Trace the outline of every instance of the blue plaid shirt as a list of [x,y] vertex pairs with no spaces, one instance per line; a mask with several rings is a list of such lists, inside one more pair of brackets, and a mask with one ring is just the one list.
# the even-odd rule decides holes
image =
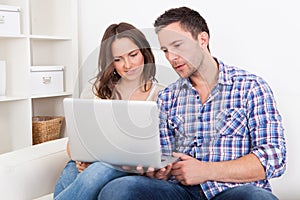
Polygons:
[[[183,79],[181,78],[160,92],[157,100],[160,112],[160,130],[162,153],[168,155],[174,152],[180,152],[194,157],[203,162],[216,162],[236,159],[248,154],[251,152],[258,157],[265,169],[267,179],[249,183],[270,190],[271,188],[268,179],[280,176],[284,173],[286,166],[286,151],[284,133],[281,117],[276,107],[276,103],[271,90],[267,83],[261,78],[235,67],[225,65],[219,60],[219,75],[217,84],[204,104],[201,103],[200,95],[192,85],[189,79]],[[218,193],[227,189],[242,184],[238,183],[226,183],[214,181],[208,181],[201,184],[203,191],[209,200]]]

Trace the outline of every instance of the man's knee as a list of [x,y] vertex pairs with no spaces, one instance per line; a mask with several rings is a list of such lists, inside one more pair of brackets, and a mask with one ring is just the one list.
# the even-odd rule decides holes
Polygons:
[[236,200],[234,199],[243,200],[278,200],[278,198],[271,192],[267,190],[256,186],[250,185],[243,185],[245,186],[240,186],[229,189],[226,190],[217,195],[214,199],[214,200],[229,199]]

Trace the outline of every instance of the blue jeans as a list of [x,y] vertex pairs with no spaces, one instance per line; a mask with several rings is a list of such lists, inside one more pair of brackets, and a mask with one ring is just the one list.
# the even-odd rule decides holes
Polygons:
[[[186,186],[179,184],[171,182],[153,179],[141,176],[126,176],[119,178],[115,179],[109,183],[105,186],[103,188],[99,194],[98,200],[159,200],[205,200],[207,199],[199,185],[191,186]],[[277,200],[277,198],[270,192],[264,189],[251,185],[245,185],[226,190],[218,194],[213,200]]]
[[59,200],[68,199],[66,200],[74,199],[78,199],[82,200],[86,199],[88,200],[97,199],[98,194],[102,188],[104,186],[110,181],[116,178],[123,176],[130,175],[130,173],[118,170],[107,164],[106,163],[98,162],[93,163],[86,168],[83,172],[79,173],[77,169],[74,161],[69,161],[67,164],[58,180],[54,190],[54,199]]
[[203,193],[199,185],[193,186],[186,186],[172,182],[168,181],[153,179],[143,176],[127,176],[115,179],[110,182],[105,186],[103,188],[99,194],[98,200],[163,200],[205,200],[207,199]]
[[245,185],[241,186],[229,189],[222,192],[217,195],[212,199],[215,200],[223,200],[227,199],[234,200],[278,200],[278,198],[269,191],[265,189],[261,188],[251,185]]

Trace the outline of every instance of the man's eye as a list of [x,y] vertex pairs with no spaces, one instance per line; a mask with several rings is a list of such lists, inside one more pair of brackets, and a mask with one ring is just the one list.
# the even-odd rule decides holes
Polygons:
[[175,42],[174,47],[180,47],[181,45],[181,43],[176,43]]

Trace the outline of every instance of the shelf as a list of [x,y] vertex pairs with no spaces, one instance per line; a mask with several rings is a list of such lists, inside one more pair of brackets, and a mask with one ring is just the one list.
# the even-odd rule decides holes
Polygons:
[[25,100],[29,98],[27,97],[21,96],[23,97],[17,96],[0,96],[0,102],[4,102],[15,101]]
[[21,39],[26,38],[26,35],[12,35],[0,34],[0,39]]
[[35,40],[63,40],[61,41],[68,40],[72,40],[72,38],[59,36],[55,36],[43,35],[30,35],[30,37],[29,35],[30,39]]
[[[32,116],[39,115],[50,115],[48,116],[64,115],[63,100],[66,97],[71,97],[78,89],[76,83],[78,71],[78,41],[77,37],[78,33],[77,16],[77,0],[0,0],[0,5],[8,5],[20,7],[20,20],[21,34],[0,34],[0,59],[5,61],[6,96],[0,96],[0,154],[6,152],[17,150],[32,145]],[[43,65],[50,66],[64,66],[64,92],[38,95],[31,95],[31,77],[30,66],[39,66]]]
[[45,98],[60,97],[72,95],[72,93],[70,92],[62,92],[64,93],[52,94],[37,95],[35,95],[30,98],[34,99]]

